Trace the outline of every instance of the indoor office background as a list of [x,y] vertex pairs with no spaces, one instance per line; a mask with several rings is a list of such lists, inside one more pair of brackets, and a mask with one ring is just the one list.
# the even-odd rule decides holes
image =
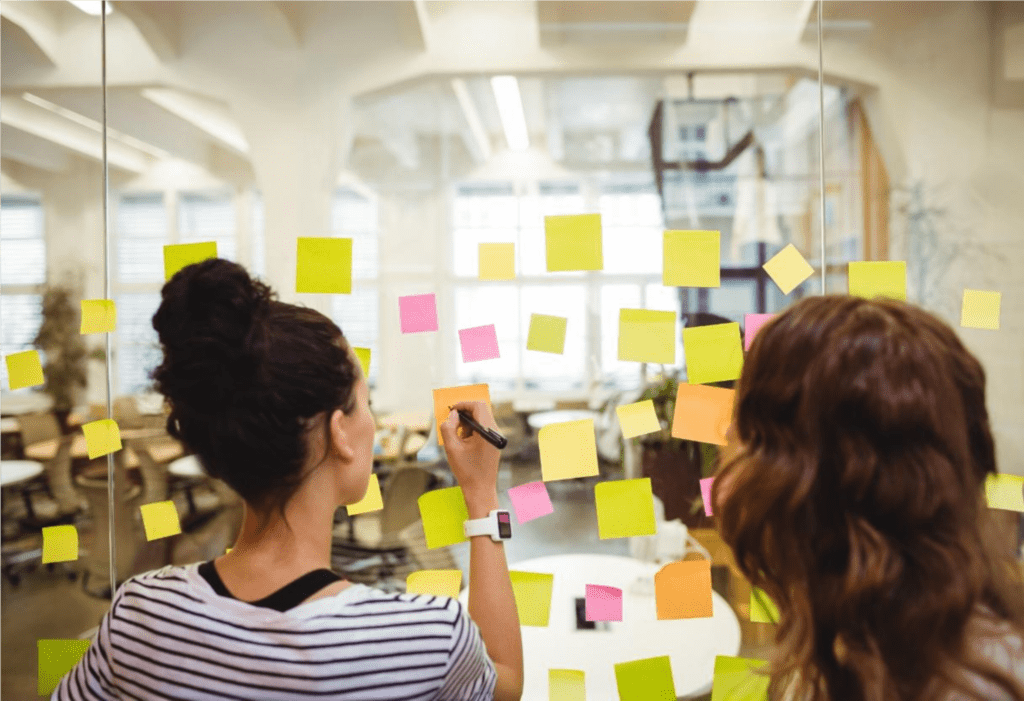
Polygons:
[[[681,697],[702,698],[711,692],[708,662],[686,666],[696,646],[719,645],[724,654],[763,658],[771,647],[772,624],[750,622],[749,589],[700,507],[697,480],[713,469],[716,446],[650,437],[622,440],[613,408],[643,396],[664,396],[686,372],[680,332],[674,368],[617,360],[619,308],[675,310],[681,328],[779,311],[805,295],[846,292],[849,261],[907,261],[907,298],[946,319],[983,363],[1000,470],[1024,476],[1024,291],[1015,281],[1024,262],[1024,2],[785,2],[678,1],[110,2],[106,22],[106,99],[104,103],[100,3],[25,0],[0,4],[2,55],[0,274],[3,356],[38,347],[47,366],[48,386],[12,391],[3,363],[3,474],[2,697],[20,700],[36,696],[36,640],[89,637],[110,603],[110,585],[141,571],[217,557],[231,545],[241,514],[233,493],[199,473],[182,447],[163,433],[162,403],[147,376],[160,356],[151,322],[164,280],[163,245],[206,241],[271,284],[283,300],[312,306],[333,318],[355,346],[371,348],[371,402],[379,423],[375,465],[386,501],[384,510],[351,518],[339,509],[334,567],[352,579],[399,592],[411,570],[461,568],[468,579],[468,545],[428,550],[414,502],[419,493],[455,484],[432,430],[432,389],[487,382],[501,430],[510,437],[497,486],[504,507],[508,488],[541,479],[536,430],[547,422],[593,417],[603,480],[650,476],[663,513],[657,538],[599,539],[592,479],[548,483],[555,512],[519,527],[506,549],[510,569],[539,557],[618,556],[637,563],[711,555],[715,593],[730,605],[721,627],[663,635]],[[718,288],[669,288],[662,284],[661,238],[665,229],[720,230],[722,279]],[[544,262],[545,215],[601,213],[605,264],[602,271],[548,273]],[[296,294],[296,240],[300,235],[353,239],[353,287],[351,295]],[[640,656],[641,637],[613,624],[611,631],[569,630],[525,629],[533,648],[580,645],[587,635],[615,636],[618,661]],[[999,331],[959,328],[964,289],[1002,292]],[[816,272],[786,296],[760,266],[792,242]],[[127,436],[117,458],[88,459],[78,426],[109,414]],[[41,527],[74,523],[81,537],[78,560],[50,566],[40,564]],[[401,334],[397,297],[437,294],[439,332]],[[181,535],[147,542],[138,516],[140,504],[171,498],[183,522]],[[516,278],[508,281],[479,280],[477,243],[515,242]],[[525,349],[533,312],[569,318],[562,356]],[[110,335],[78,335],[79,300],[104,298],[107,274],[118,326]],[[494,323],[501,358],[462,362],[456,329]],[[531,692],[548,673],[527,656],[527,695]],[[1018,548],[1017,514],[1005,511],[1008,548]],[[388,479],[407,470],[424,474],[415,490]],[[36,472],[8,471],[9,459],[37,463]],[[109,183],[104,181],[102,128],[105,111]],[[113,509],[117,561],[106,546]]]

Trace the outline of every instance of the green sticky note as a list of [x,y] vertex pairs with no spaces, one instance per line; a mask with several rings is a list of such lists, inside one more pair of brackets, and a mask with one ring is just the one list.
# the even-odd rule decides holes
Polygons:
[[683,342],[688,384],[704,384],[739,379],[743,362],[743,352],[738,323],[733,322],[683,329]]
[[677,701],[670,657],[666,655],[614,664],[619,701]]
[[75,525],[58,525],[42,528],[43,545],[42,550],[42,563],[45,564],[78,560],[79,554],[79,538]]
[[148,541],[159,539],[176,535],[181,533],[180,520],[173,500],[168,500],[144,505],[140,507],[145,533]]
[[164,252],[165,280],[170,280],[172,276],[186,266],[209,259],[218,257],[217,243],[213,241],[187,244],[164,245]]
[[568,318],[541,314],[531,314],[527,345],[527,349],[551,353],[560,354],[564,353],[564,345]]
[[431,549],[447,546],[466,541],[463,524],[469,518],[468,509],[461,487],[457,486],[429,491],[419,497],[418,501],[427,547]]
[[883,296],[905,301],[907,296],[906,261],[863,261],[848,263],[848,278],[849,294],[869,298],[877,296]]
[[80,334],[105,333],[113,332],[116,327],[116,310],[115,301],[108,299],[93,299],[89,300],[81,300],[81,315]]
[[600,482],[595,485],[595,499],[600,539],[653,535],[657,533],[651,480],[649,477],[633,479],[613,480]]
[[49,696],[56,688],[60,681],[82,658],[91,644],[90,640],[66,639],[39,639],[37,643],[38,661],[37,694]]
[[619,322],[618,359],[622,360],[671,365],[675,363],[676,357],[675,331],[676,325],[676,312],[641,309],[622,308],[620,312]]
[[515,278],[515,243],[480,243],[478,247],[478,279],[485,280],[509,280]]
[[965,289],[963,294],[961,324],[965,328],[996,330],[1000,329],[1000,315],[1001,293],[993,291],[986,291]]
[[581,670],[567,669],[549,669],[549,701],[586,701],[585,684],[585,672]]
[[765,675],[758,675],[754,669],[766,664],[764,660],[716,655],[715,662],[711,701],[768,701],[769,676]]
[[544,627],[549,626],[549,620],[554,574],[517,571],[510,571],[509,573],[517,608],[520,624],[525,626]]
[[1024,512],[1024,477],[1010,474],[1003,474],[987,475],[985,485],[986,500],[989,508]]
[[668,286],[701,287],[720,288],[720,232],[706,230],[696,231],[666,230],[663,235],[663,285]]
[[45,380],[38,350],[27,350],[7,355],[6,359],[10,388],[12,390],[44,384]]
[[122,446],[118,424],[112,419],[102,419],[83,424],[82,428],[87,447],[89,459],[94,459],[121,450]]
[[364,378],[368,378],[371,358],[371,348],[353,347],[353,350],[359,361],[363,374]]
[[296,293],[304,293],[350,294],[352,281],[352,239],[331,237],[298,237],[297,242],[297,258]]
[[552,272],[590,270],[603,270],[601,215],[596,213],[595,214],[545,216],[546,249],[547,271]]
[[752,587],[750,606],[750,620],[753,622],[776,623],[779,621],[779,612],[777,606],[767,595],[764,591],[756,587]]

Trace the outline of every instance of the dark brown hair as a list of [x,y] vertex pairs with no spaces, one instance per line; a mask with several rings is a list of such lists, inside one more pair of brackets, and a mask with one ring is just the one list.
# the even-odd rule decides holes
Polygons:
[[[925,701],[954,688],[978,698],[962,677],[968,669],[1024,701],[1024,685],[978,654],[976,642],[966,635],[981,606],[986,618],[1024,633],[1024,591],[1013,558],[996,547],[995,527],[984,499],[985,476],[998,472],[985,401],[985,370],[946,323],[916,306],[891,299],[830,295],[802,299],[764,325],[751,344],[737,388],[733,427],[736,435],[713,486],[713,510],[723,538],[732,549],[741,572],[778,604],[780,616],[769,666],[771,699],[781,699],[783,689],[792,689],[800,701]],[[727,498],[719,502],[720,486],[727,481]]]

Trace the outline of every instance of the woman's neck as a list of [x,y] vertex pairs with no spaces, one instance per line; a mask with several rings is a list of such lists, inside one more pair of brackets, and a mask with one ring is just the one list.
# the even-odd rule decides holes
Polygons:
[[292,502],[287,507],[285,520],[279,512],[261,518],[249,505],[245,505],[242,525],[238,538],[229,555],[222,559],[225,564],[240,565],[245,569],[279,573],[296,573],[300,575],[313,569],[330,568],[333,514],[318,514],[315,508],[292,508],[303,505]]

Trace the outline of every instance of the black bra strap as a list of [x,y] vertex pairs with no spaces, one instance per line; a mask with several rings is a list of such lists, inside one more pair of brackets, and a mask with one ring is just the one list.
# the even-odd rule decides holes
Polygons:
[[[305,574],[273,593],[257,601],[247,602],[254,606],[269,608],[281,612],[291,609],[325,587],[342,579],[339,575],[328,569],[318,569]],[[238,600],[235,596],[229,592],[218,574],[212,560],[199,564],[198,572],[207,581],[218,595]]]

